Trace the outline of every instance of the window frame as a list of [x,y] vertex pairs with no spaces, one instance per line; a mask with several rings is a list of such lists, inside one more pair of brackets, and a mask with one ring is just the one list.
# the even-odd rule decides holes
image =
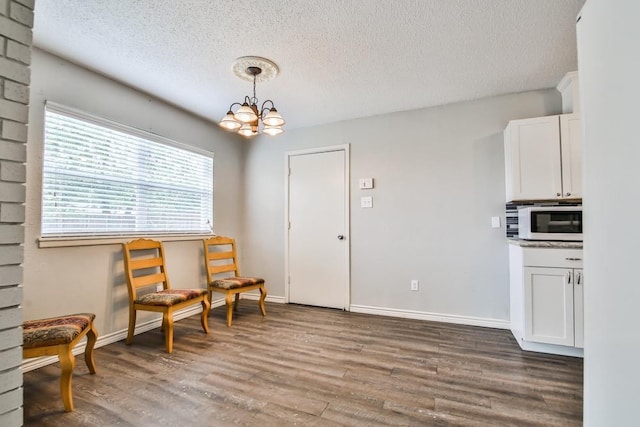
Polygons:
[[[49,101],[45,101],[43,110],[42,129],[42,157],[40,183],[41,191],[39,197],[40,206],[39,231],[37,242],[39,248],[81,246],[106,245],[123,243],[139,237],[160,239],[164,241],[179,241],[198,240],[215,235],[213,231],[213,222],[215,218],[214,204],[215,194],[215,156],[214,152],[176,141],[154,133],[110,120],[70,107]],[[42,236],[43,211],[45,143],[47,111],[64,115],[99,126],[129,135],[197,154],[211,158],[212,164],[212,204],[211,233],[155,233],[151,232],[102,234],[73,236]]]

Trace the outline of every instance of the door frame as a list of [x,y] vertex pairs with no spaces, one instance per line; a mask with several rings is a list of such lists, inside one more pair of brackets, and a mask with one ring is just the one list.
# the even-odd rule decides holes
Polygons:
[[316,154],[339,151],[343,151],[345,156],[345,178],[344,187],[345,191],[344,212],[344,220],[345,228],[344,233],[347,245],[346,258],[346,275],[345,280],[346,286],[344,298],[344,311],[350,311],[350,292],[351,288],[350,275],[350,202],[350,144],[344,144],[289,151],[285,152],[284,172],[285,198],[284,232],[285,252],[285,303],[289,303],[290,286],[289,265],[289,204],[290,195],[289,192],[290,167],[290,159],[295,156],[311,154]]

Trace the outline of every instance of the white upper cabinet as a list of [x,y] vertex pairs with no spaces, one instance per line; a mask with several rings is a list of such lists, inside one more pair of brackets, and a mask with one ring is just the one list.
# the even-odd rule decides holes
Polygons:
[[575,114],[560,115],[560,130],[561,134],[560,138],[561,148],[562,172],[562,189],[564,198],[582,198],[582,160],[581,127],[579,116]]
[[505,141],[505,162],[506,196],[507,201],[524,200],[541,200],[581,198],[581,153],[579,116],[575,114],[565,114],[552,116],[510,121],[504,133]]

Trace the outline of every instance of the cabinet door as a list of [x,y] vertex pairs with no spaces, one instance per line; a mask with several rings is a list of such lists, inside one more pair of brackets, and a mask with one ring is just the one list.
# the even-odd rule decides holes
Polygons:
[[525,340],[536,342],[569,346],[574,346],[574,296],[573,269],[536,267],[524,267],[525,277]]
[[582,269],[576,269],[574,272],[574,323],[575,347],[584,348],[584,277]]
[[582,180],[582,159],[581,136],[581,128],[579,116],[575,114],[566,114],[560,116],[562,167],[562,189],[564,198],[581,198]]
[[511,121],[505,131],[505,141],[506,181],[507,201],[520,200],[553,199],[562,197],[562,185],[560,155],[560,136],[559,115]]

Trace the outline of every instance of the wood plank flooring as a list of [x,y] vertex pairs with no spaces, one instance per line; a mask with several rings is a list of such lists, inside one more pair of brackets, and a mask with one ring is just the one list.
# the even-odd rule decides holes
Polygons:
[[176,322],[173,354],[165,353],[162,333],[155,330],[136,336],[132,347],[120,342],[96,349],[97,375],[91,375],[79,356],[73,378],[74,412],[65,414],[59,395],[59,365],[52,365],[24,374],[24,417],[26,426],[279,426],[288,425],[323,426],[351,425],[468,426],[569,426],[582,424],[582,359],[540,354],[521,351],[509,331],[368,315],[295,305],[267,304],[267,318],[261,318],[256,301],[242,300],[231,329],[225,326],[224,308],[214,308],[209,319],[211,335],[203,335],[198,315]]

